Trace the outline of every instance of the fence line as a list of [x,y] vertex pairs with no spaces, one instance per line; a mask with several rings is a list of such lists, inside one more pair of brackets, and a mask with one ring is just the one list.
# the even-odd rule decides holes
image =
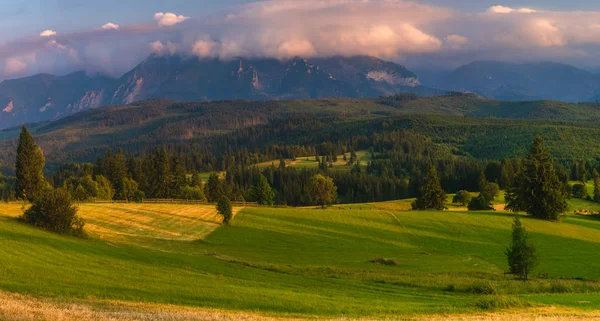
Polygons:
[[[205,201],[197,200],[175,199],[142,199],[140,203],[153,204],[197,204],[210,205],[214,205]],[[231,204],[233,206],[254,207],[258,207],[258,203],[254,202],[250,202],[232,201]],[[115,203],[131,203],[127,200],[93,200],[93,203],[108,203],[106,204]]]
[[128,200],[98,200],[94,199],[93,202],[96,203],[129,203]]

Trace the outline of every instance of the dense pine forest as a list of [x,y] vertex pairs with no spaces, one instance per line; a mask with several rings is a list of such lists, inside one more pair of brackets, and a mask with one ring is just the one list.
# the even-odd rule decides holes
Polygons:
[[[588,142],[600,134],[591,121],[600,115],[600,110],[595,104],[572,104],[553,102],[503,102],[486,100],[471,95],[451,93],[444,97],[421,98],[408,94],[372,99],[343,99],[276,102],[246,102],[182,103],[154,100],[131,105],[102,108],[81,113],[53,122],[27,125],[46,156],[45,174],[53,186],[65,186],[76,199],[118,199],[139,200],[146,198],[210,199],[209,183],[233,200],[256,200],[251,189],[263,175],[275,191],[275,204],[297,206],[315,204],[315,199],[310,190],[310,181],[317,173],[331,177],[337,187],[337,202],[350,203],[392,200],[416,197],[430,166],[435,168],[443,189],[449,193],[465,190],[482,191],[482,180],[497,184],[502,190],[510,187],[533,138],[538,135],[544,138],[552,153],[559,179],[570,191],[569,181],[591,179],[595,170],[600,170],[598,147]],[[13,186],[14,155],[0,155],[5,176],[1,179],[4,199],[14,199]],[[16,146],[16,138],[12,138],[17,129],[2,131],[4,146]],[[300,158],[314,160],[315,166],[297,167],[285,165]],[[360,161],[356,156],[359,151],[365,156]],[[273,165],[255,166],[265,162]]]

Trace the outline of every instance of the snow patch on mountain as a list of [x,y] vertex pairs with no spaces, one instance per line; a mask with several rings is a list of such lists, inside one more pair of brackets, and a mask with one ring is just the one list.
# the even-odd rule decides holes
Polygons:
[[398,76],[397,74],[389,73],[385,71],[371,71],[367,74],[367,78],[379,82],[385,82],[393,85],[397,85],[409,87],[417,87],[421,85],[420,81],[414,77],[409,77],[407,78]]
[[79,111],[81,110],[94,108],[102,105],[103,100],[104,96],[104,89],[99,91],[87,91],[83,97],[76,103],[72,106],[74,111]]
[[12,99],[8,104],[3,110],[3,112],[8,113],[9,113],[14,109],[14,105]]
[[52,102],[50,101],[50,97],[49,100],[43,107],[39,109],[41,111],[39,112],[44,112],[49,109],[53,107],[54,106]]

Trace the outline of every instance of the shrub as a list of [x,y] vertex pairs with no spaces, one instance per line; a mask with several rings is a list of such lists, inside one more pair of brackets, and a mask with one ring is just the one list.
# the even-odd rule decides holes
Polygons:
[[468,191],[464,190],[462,190],[457,192],[452,201],[454,205],[455,204],[459,204],[463,206],[465,206],[471,202],[472,198],[471,194]]
[[456,288],[454,284],[451,284],[447,286],[443,289],[443,291],[448,292],[455,292],[456,290]]
[[71,196],[66,189],[62,188],[52,189],[44,191],[40,197],[33,200],[31,208],[25,211],[22,217],[24,221],[32,225],[40,227],[58,233],[66,234],[67,233],[74,233],[79,234],[83,233],[84,220],[78,217],[77,213],[78,209],[73,205]]
[[487,281],[485,282],[477,283],[473,284],[468,287],[467,286],[466,292],[469,293],[473,294],[490,295],[497,294],[497,290],[495,284],[491,282]]
[[391,266],[398,266],[399,264],[397,260],[395,259],[379,258],[375,258],[377,259],[374,259],[370,262],[382,265]]
[[473,211],[488,210],[492,210],[493,208],[490,200],[489,200],[484,196],[481,193],[478,197],[472,200],[471,201],[468,206],[468,210]]
[[553,293],[571,293],[576,292],[576,291],[572,285],[568,282],[563,281],[559,280],[554,280],[553,282],[552,280],[550,287],[550,291]]
[[475,302],[476,307],[482,310],[496,310],[501,309],[520,308],[530,306],[530,304],[525,303],[521,302],[518,298],[509,296],[488,296],[490,297],[481,298]]

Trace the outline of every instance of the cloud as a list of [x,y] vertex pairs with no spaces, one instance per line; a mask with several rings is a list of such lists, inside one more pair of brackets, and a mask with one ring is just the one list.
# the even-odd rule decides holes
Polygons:
[[111,22],[108,22],[100,27],[101,29],[106,30],[115,30],[119,29],[120,26]]
[[57,34],[56,31],[52,30],[45,30],[40,33],[41,38],[42,37],[48,37],[55,36]]
[[[110,22],[99,28],[57,35],[52,29],[40,34],[51,37],[28,37],[0,44],[0,79],[10,74],[56,73],[61,74],[78,70],[103,73],[112,76],[120,76],[151,54],[164,55],[180,54],[209,58],[230,59],[236,57],[289,59],[295,56],[314,57],[369,55],[409,65],[437,63],[448,67],[477,60],[552,60],[561,62],[596,65],[600,63],[600,12],[588,11],[554,11],[496,6],[480,12],[458,10],[406,0],[275,0],[255,2],[231,8],[212,16],[191,18],[173,13],[158,13],[143,23],[119,26]],[[36,60],[21,59],[34,56]]]
[[177,45],[169,41],[167,41],[165,45],[160,41],[154,41],[156,42],[151,42],[148,46],[151,52],[158,55],[164,55],[168,54],[172,55],[176,53],[177,51]]
[[495,5],[497,6],[493,6],[488,9],[488,12],[493,13],[505,14],[512,13],[533,13],[537,12],[536,10],[528,8],[522,8],[514,9],[512,8],[499,5]]
[[468,44],[470,40],[466,37],[459,35],[455,34],[451,34],[445,38],[445,43],[450,47],[456,49],[458,49]]
[[3,74],[7,76],[17,76],[22,75],[26,73],[28,69],[28,66],[26,62],[20,57],[11,57],[6,60],[4,68]]
[[180,23],[190,18],[182,15],[175,15],[177,14],[167,12],[167,13],[160,12],[155,14],[154,15],[154,20],[157,21],[159,26],[172,26],[176,24]]
[[202,58],[213,57],[217,54],[216,50],[218,46],[219,45],[215,42],[208,40],[199,40],[194,43],[192,50],[193,54]]
[[[204,30],[195,44],[193,52],[200,56],[209,55],[226,59],[236,56],[269,57],[288,59],[295,56],[320,57],[339,55],[371,55],[389,58],[397,58],[405,55],[436,51],[442,47],[442,41],[427,30],[436,22],[443,22],[453,15],[453,10],[405,1],[375,1],[353,0],[308,1],[280,0],[259,2],[240,7],[220,19],[216,18],[207,22],[208,30]],[[207,43],[206,33],[210,39]]]

